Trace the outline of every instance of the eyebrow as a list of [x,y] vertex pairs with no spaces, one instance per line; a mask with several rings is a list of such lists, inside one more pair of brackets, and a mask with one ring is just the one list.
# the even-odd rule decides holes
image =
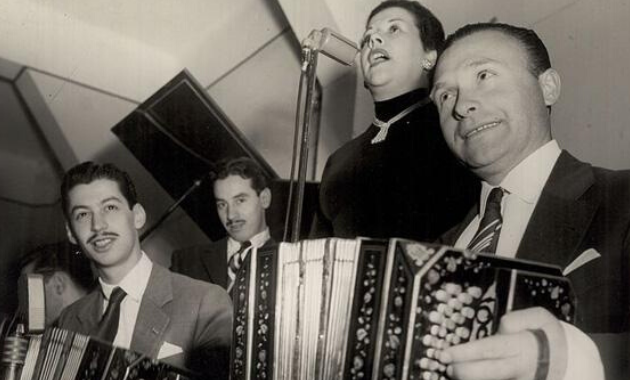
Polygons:
[[119,197],[113,196],[106,198],[105,199],[101,201],[101,205],[102,204],[106,203],[110,201],[122,202],[122,201]]
[[[385,22],[391,23],[396,21],[405,22],[406,22],[405,20],[397,17],[395,18],[385,20]],[[371,29],[375,29],[374,28],[373,26],[368,26],[365,31],[364,34],[371,30]]]
[[[114,201],[118,203],[123,203],[121,199],[115,196],[111,196],[106,198],[101,201],[100,202],[101,205],[107,203],[111,201]],[[70,213],[70,214],[74,213],[77,209],[88,209],[89,207],[85,205],[76,205],[71,208]]]
[[78,206],[73,206],[70,211],[70,214],[74,214],[75,212],[76,211],[82,209],[86,209],[89,207],[80,205]]
[[[490,58],[485,57],[483,58],[478,58],[469,60],[460,67],[469,68],[476,68],[482,66],[486,64],[493,63],[501,64],[501,62],[497,60]],[[443,82],[438,81],[433,84],[431,94],[434,94],[436,91],[444,86]]]
[[484,65],[490,63],[501,63],[500,61],[490,58],[484,57],[486,58],[479,58],[468,62],[463,66],[468,67],[476,67]]
[[436,82],[434,83],[430,92],[429,95],[430,98],[433,98],[438,91],[447,86],[443,81],[439,82]]
[[[233,199],[241,197],[246,197],[250,196],[248,193],[242,192],[231,197],[230,199]],[[223,202],[227,202],[227,200],[223,198],[219,198],[215,197],[215,201],[218,202],[222,201]]]

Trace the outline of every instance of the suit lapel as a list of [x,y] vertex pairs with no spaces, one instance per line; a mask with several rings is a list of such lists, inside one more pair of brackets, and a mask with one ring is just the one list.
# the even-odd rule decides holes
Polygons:
[[77,318],[81,327],[80,333],[86,334],[90,334],[94,332],[100,320],[103,313],[103,309],[104,297],[100,289],[100,285],[97,285],[97,287],[89,296],[88,302],[85,303],[79,313],[77,313]]
[[273,237],[270,237],[261,247],[261,248],[265,248],[273,246],[277,244],[277,243]]
[[163,311],[162,307],[173,299],[171,279],[167,270],[154,263],[148,284],[142,299],[135,326],[130,349],[136,351],[146,354],[153,358],[157,357],[163,338],[164,333],[170,322],[170,316]]
[[[204,249],[200,254],[200,258],[207,273],[212,282],[224,288],[228,287],[227,264],[228,266],[227,260],[228,238],[224,238],[220,240]],[[263,245],[265,247],[272,244],[275,244],[275,240],[271,238]]]
[[479,212],[479,206],[478,204],[472,207],[462,222],[453,227],[437,239],[436,243],[450,246],[454,246],[457,241],[461,235],[467,227],[477,215]]
[[224,238],[209,246],[201,254],[201,260],[208,275],[212,282],[225,288],[227,287],[227,238]]
[[599,199],[593,189],[594,177],[591,166],[577,160],[565,151],[563,151],[554,167],[539,199],[517,251],[517,258],[539,261],[559,266],[563,268],[578,255],[577,249],[584,236],[599,205]]

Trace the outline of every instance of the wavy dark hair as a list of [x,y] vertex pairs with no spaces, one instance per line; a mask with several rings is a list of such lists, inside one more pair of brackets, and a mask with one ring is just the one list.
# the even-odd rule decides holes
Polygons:
[[82,184],[89,184],[98,179],[107,179],[117,183],[120,191],[127,201],[130,209],[138,203],[136,189],[129,175],[118,167],[111,163],[99,164],[89,161],[77,165],[67,171],[63,178],[61,186],[61,203],[64,215],[69,221],[69,212],[68,208],[70,191],[76,186]]
[[213,182],[220,179],[224,179],[231,175],[237,175],[245,179],[250,179],[252,187],[258,195],[263,190],[268,187],[267,179],[261,168],[255,161],[248,157],[237,157],[239,158],[228,159],[221,161],[217,164],[216,168],[212,177]]
[[439,52],[441,49],[445,39],[445,33],[442,25],[439,19],[428,9],[416,1],[402,0],[386,0],[375,7],[371,12],[367,20],[366,26],[375,15],[386,9],[395,7],[404,9],[414,16],[415,20],[415,24],[419,31],[419,35],[425,51],[435,50]]

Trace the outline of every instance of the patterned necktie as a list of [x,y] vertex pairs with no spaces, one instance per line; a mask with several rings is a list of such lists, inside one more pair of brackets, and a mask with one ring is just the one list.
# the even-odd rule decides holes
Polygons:
[[492,189],[486,202],[485,212],[478,229],[474,237],[468,245],[468,249],[475,252],[495,253],[502,225],[501,206],[501,201],[504,193],[502,188],[498,187]]
[[102,340],[112,343],[113,342],[118,330],[120,315],[120,309],[121,303],[127,294],[121,287],[115,287],[110,296],[108,306],[97,327],[97,331],[94,335]]
[[236,279],[236,275],[241,267],[243,258],[242,254],[245,250],[251,246],[251,241],[246,241],[241,244],[241,246],[238,251],[230,257],[228,264],[228,285],[227,290],[230,294]]

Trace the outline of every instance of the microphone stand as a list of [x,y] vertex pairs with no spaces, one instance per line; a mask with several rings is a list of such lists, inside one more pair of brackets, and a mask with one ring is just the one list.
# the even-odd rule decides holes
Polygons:
[[179,206],[188,196],[196,190],[207,177],[208,176],[206,176],[194,181],[191,187],[189,187],[183,195],[174,203],[170,206],[164,214],[151,226],[140,235],[140,242],[144,241],[147,237],[163,223]]
[[[320,52],[332,59],[344,65],[351,65],[358,51],[356,45],[351,41],[328,28],[320,30],[313,30],[302,44],[302,60],[295,125],[292,162],[287,211],[284,229],[283,241],[297,242],[299,240],[309,151],[311,127],[317,100],[314,94],[318,56]],[[298,168],[297,185],[295,179],[295,171],[296,163]],[[298,151],[298,138],[301,128],[301,143]],[[302,97],[305,91],[306,99],[302,104]],[[306,90],[302,91],[305,83]],[[293,194],[297,191],[297,195]]]
[[[310,47],[303,47],[302,52],[302,59],[295,127],[293,153],[291,170],[287,211],[285,221],[283,241],[298,242],[300,234],[304,192],[307,172],[310,136],[311,125],[316,103],[314,92],[316,81],[316,72],[318,56],[318,50]],[[303,87],[306,83],[306,99],[302,105]],[[300,126],[301,128],[301,141],[299,151],[297,141],[300,134]],[[297,184],[295,178],[295,171],[296,161],[298,169]],[[298,192],[295,196],[293,192]]]
[[0,358],[0,380],[19,380],[21,377],[22,368],[24,367],[29,343],[29,339],[25,336],[24,325],[18,324],[15,331],[10,335],[5,336],[2,346],[2,350]]

